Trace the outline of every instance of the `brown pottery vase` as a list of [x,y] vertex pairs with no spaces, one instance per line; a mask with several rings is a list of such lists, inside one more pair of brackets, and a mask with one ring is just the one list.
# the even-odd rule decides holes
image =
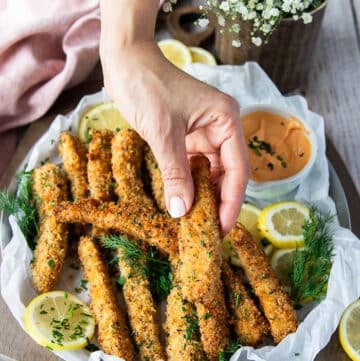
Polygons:
[[[311,12],[313,17],[312,22],[308,24],[304,24],[302,19],[296,20],[288,18],[282,20],[275,31],[270,36],[267,43],[263,43],[260,47],[255,46],[251,41],[251,22],[242,22],[240,36],[233,33],[227,32],[221,33],[218,25],[215,36],[215,49],[218,59],[224,64],[242,64],[248,61],[257,61],[283,93],[288,93],[297,90],[305,90],[308,78],[308,74],[311,67],[320,29],[328,0],[326,0],[321,6]],[[242,45],[238,48],[232,46],[232,40],[239,39]]]

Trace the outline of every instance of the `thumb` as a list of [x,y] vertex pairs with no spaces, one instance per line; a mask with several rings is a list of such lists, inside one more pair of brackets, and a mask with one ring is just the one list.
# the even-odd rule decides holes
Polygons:
[[158,163],[161,173],[164,186],[164,195],[167,208],[171,217],[176,218],[183,216],[192,206],[194,194],[194,188],[187,156],[185,142],[185,137],[178,137],[181,139],[171,139],[172,137],[169,139],[158,139],[154,144],[150,144],[155,157]]

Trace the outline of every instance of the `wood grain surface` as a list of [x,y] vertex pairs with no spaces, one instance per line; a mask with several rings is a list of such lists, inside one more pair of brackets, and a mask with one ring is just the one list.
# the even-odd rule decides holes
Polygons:
[[[333,163],[344,187],[350,207],[355,233],[360,236],[358,217],[360,210],[358,193],[360,189],[360,118],[360,34],[359,30],[360,18],[360,0],[330,0],[326,12],[313,67],[311,71],[309,85],[305,92],[306,97],[312,110],[324,116],[329,144],[334,144],[328,148],[328,155]],[[4,187],[13,176],[20,162],[40,135],[46,130],[56,114],[65,113],[74,107],[83,95],[100,90],[102,85],[99,65],[87,82],[71,90],[64,92],[48,114],[28,128],[8,170],[0,182]],[[0,299],[0,360],[10,360],[6,356],[19,361],[51,361],[60,360],[55,355],[37,345],[30,339],[13,318],[2,299]],[[346,361],[350,360],[342,350],[335,332],[327,347],[317,356],[316,361]],[[183,2],[195,4],[196,0]],[[161,38],[167,35],[163,33],[158,35]]]

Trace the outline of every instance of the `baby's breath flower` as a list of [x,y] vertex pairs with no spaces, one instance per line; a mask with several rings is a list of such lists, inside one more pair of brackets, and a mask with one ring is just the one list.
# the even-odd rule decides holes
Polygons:
[[197,24],[201,27],[205,27],[209,24],[209,20],[206,18],[200,18],[199,20],[198,18]]
[[171,12],[172,10],[172,4],[169,2],[165,2],[162,7],[163,11],[166,12]]
[[312,15],[309,13],[304,13],[303,12],[302,17],[304,24],[307,24],[312,22]]
[[240,47],[241,45],[241,41],[237,39],[238,40],[232,40],[232,46],[235,47]]
[[262,42],[262,39],[259,37],[252,37],[251,40],[253,44],[257,46],[261,46]]
[[225,26],[225,17],[222,15],[218,15],[218,24],[221,26]]

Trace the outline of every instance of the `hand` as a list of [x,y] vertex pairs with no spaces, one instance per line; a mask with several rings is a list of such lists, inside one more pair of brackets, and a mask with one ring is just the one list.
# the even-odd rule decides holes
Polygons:
[[154,41],[144,41],[120,48],[118,53],[102,54],[105,86],[108,94],[116,103],[124,116],[139,134],[148,142],[158,162],[163,178],[166,204],[171,216],[176,217],[184,215],[191,207],[193,200],[193,184],[187,158],[191,154],[202,153],[210,159],[213,179],[219,186],[220,203],[219,216],[223,232],[228,232],[233,225],[239,212],[248,178],[249,171],[246,148],[239,120],[239,108],[237,102],[229,96],[191,77],[171,64],[164,58]]

